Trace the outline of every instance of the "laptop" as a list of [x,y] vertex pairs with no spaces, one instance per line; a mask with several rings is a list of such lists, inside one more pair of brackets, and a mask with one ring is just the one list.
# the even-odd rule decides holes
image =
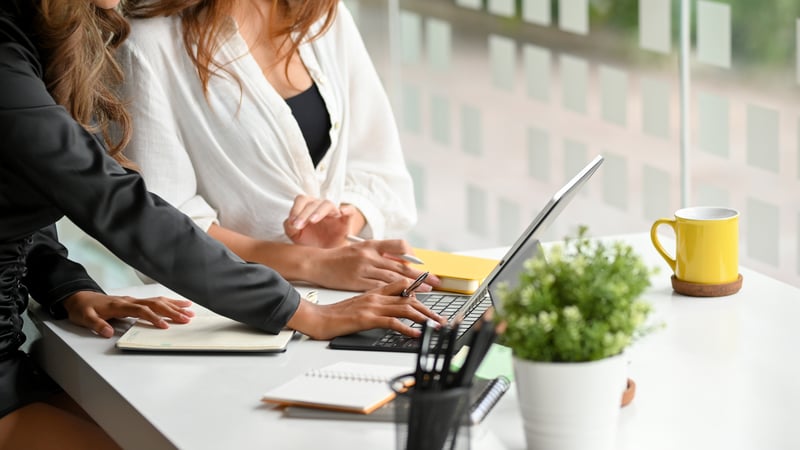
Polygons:
[[[603,157],[598,155],[558,191],[552,197],[473,294],[466,295],[436,292],[416,294],[417,299],[449,321],[458,316],[463,317],[456,342],[456,350],[467,342],[474,326],[488,309],[495,304],[494,299],[498,286],[505,282],[513,288],[517,284],[525,261],[540,253],[540,238],[542,234],[587,181],[597,170],[603,162]],[[417,353],[420,345],[419,339],[406,336],[394,330],[374,329],[335,338],[329,344],[330,348],[338,349],[399,352]],[[413,327],[420,328],[422,325],[406,320]]]

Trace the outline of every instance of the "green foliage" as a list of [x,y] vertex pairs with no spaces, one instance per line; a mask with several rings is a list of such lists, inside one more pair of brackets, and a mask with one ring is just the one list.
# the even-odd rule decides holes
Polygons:
[[651,310],[650,304],[638,298],[650,284],[649,279],[656,269],[647,267],[631,247],[620,241],[608,244],[586,238],[587,227],[581,227],[576,239],[567,238],[564,245],[553,246],[544,258],[535,257],[526,262],[518,287],[512,290],[505,286],[500,287],[502,311],[498,319],[507,321],[507,329],[500,339],[503,344],[511,347],[516,357],[532,361],[576,362],[597,360],[618,354],[634,340],[653,329],[644,325]]

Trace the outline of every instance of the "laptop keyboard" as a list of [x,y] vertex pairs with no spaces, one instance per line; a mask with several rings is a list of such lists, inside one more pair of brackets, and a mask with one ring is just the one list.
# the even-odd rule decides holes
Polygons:
[[[456,314],[472,297],[466,295],[436,294],[416,294],[420,301],[430,309],[443,317],[449,322]],[[419,347],[419,338],[412,338],[393,330],[387,330],[385,334],[373,343],[372,347],[395,348],[414,348]],[[459,329],[457,340],[481,317],[491,304],[487,295],[479,299],[475,300],[469,306]],[[422,323],[416,323],[409,319],[401,320],[413,328],[418,329],[422,327]],[[431,346],[435,346],[437,339],[437,334],[433,334],[431,341]]]

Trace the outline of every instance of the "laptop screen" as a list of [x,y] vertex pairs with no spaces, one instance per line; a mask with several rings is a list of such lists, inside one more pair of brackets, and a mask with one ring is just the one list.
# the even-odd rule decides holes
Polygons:
[[[598,156],[554,195],[472,296],[458,295],[443,295],[439,293],[421,293],[416,296],[422,301],[433,299],[439,312],[443,312],[452,306],[457,308],[454,315],[451,311],[447,315],[451,321],[463,319],[456,345],[460,346],[465,342],[474,325],[491,305],[498,306],[492,298],[494,294],[493,290],[504,280],[513,284],[517,282],[525,261],[538,251],[541,234],[574,196],[577,191],[598,168],[604,158]],[[416,352],[420,345],[419,339],[407,337],[393,330],[374,329],[332,339],[330,348],[402,352]]]
[[573,198],[584,184],[597,170],[605,159],[599,154],[577,174],[564,185],[561,189],[556,192],[504,256],[483,283],[476,291],[476,298],[482,298],[488,289],[494,299],[496,288],[503,282],[508,282],[510,288],[516,286],[519,280],[519,275],[523,269],[524,262],[531,258],[540,251],[540,238],[542,234]]

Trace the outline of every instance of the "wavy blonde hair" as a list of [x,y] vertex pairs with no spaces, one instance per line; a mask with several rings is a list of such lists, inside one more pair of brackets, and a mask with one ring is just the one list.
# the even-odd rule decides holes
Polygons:
[[[205,94],[207,93],[209,80],[217,70],[228,71],[213,58],[223,40],[227,22],[232,14],[235,0],[127,0],[124,8],[126,15],[135,18],[145,18],[180,15],[183,27],[183,43],[195,66]],[[262,33],[261,38],[266,39],[271,43],[278,42],[275,49],[284,49],[278,53],[278,61],[295,53],[304,39],[316,39],[329,28],[335,17],[338,0],[272,0],[266,33]],[[325,21],[319,31],[310,36],[311,25],[324,17]],[[288,58],[285,69],[288,75]]]
[[42,53],[44,64],[44,81],[48,90],[58,104],[64,106],[74,119],[90,132],[101,134],[108,148],[109,154],[125,165],[131,166],[121,152],[131,138],[131,121],[123,103],[115,92],[115,88],[123,79],[123,73],[116,61],[113,54],[129,34],[130,29],[128,23],[118,11],[99,8],[89,1],[39,0],[34,24],[37,44]]

